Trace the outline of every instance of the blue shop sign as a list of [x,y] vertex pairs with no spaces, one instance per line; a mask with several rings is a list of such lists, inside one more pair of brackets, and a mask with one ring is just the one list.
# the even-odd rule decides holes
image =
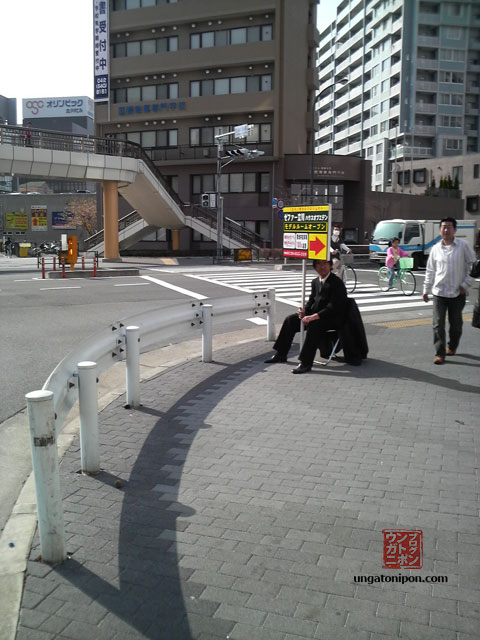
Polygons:
[[120,116],[137,114],[146,114],[168,112],[179,110],[185,110],[185,101],[180,101],[178,102],[166,102],[132,106],[126,105],[118,108],[118,113]]

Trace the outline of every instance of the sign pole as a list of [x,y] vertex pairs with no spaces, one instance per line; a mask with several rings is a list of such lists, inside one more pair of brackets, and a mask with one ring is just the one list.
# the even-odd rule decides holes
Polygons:
[[[302,287],[301,300],[302,310],[305,311],[305,306],[306,284],[306,259],[302,259]],[[301,321],[300,340],[300,344],[303,348],[304,338],[304,325]]]

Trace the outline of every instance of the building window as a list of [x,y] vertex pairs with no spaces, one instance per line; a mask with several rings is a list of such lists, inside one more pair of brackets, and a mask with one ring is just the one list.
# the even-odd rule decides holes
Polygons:
[[260,192],[263,193],[269,193],[270,191],[270,174],[268,173],[261,173],[260,176]]
[[151,39],[140,41],[133,41],[125,43],[119,43],[112,46],[113,58],[130,57],[134,57],[142,55],[151,55],[165,52],[178,51],[178,36],[171,36],[173,37]]
[[439,124],[441,127],[456,128],[462,128],[462,116],[456,116],[442,115],[438,117],[440,120]]
[[445,61],[459,61],[461,62],[465,61],[465,50],[457,49],[440,49],[440,60]]
[[271,24],[266,24],[249,27],[242,27],[225,30],[212,31],[190,34],[190,48],[193,49],[240,44],[263,41],[269,41],[273,39],[273,28]]
[[424,169],[420,169],[418,170],[414,170],[413,175],[413,179],[414,183],[419,184],[424,184],[426,180],[426,170]]
[[479,196],[467,196],[466,201],[466,208],[469,213],[478,213],[479,209]]
[[[222,173],[221,186],[222,193],[241,193],[270,192],[270,176],[267,172],[258,174],[254,172],[238,173]],[[192,194],[198,194],[215,191],[216,187],[215,183],[216,177],[214,174],[192,175]]]
[[464,15],[464,7],[463,3],[447,3],[447,12],[449,16],[458,17]]
[[450,26],[452,27],[443,27],[443,34],[446,39],[455,40],[460,40],[464,39],[464,29],[460,27],[456,27]]
[[380,132],[382,133],[388,130],[388,120],[384,120],[380,125]]
[[371,157],[373,154],[373,145],[372,147],[368,147],[367,150],[367,157]]
[[378,133],[378,125],[375,125],[371,127],[370,132],[370,136],[373,137],[377,135]]
[[474,179],[478,179],[480,176],[480,165],[478,164],[474,164],[473,169],[473,177]]
[[139,87],[130,87],[122,89],[113,89],[113,103],[119,103],[149,101],[153,101],[157,99],[174,99],[178,98],[178,83],[168,83],[170,84],[156,85],[151,85]]
[[398,172],[397,177],[397,181],[399,185],[409,185],[410,183],[410,171],[408,170],[406,171],[402,171]]
[[459,185],[461,185],[463,181],[463,167],[461,166],[454,166],[452,169],[452,178],[454,182],[456,178],[458,180]]
[[155,6],[165,4],[172,4],[177,3],[178,0],[113,0],[113,11],[135,9]]
[[377,164],[375,168],[375,171],[376,175],[380,175],[382,172],[382,166],[381,164]]
[[216,95],[222,95],[258,91],[272,91],[272,74],[265,74],[267,75],[230,78],[225,78],[210,80],[190,81],[190,97],[194,97]]
[[463,147],[463,143],[461,139],[445,139],[444,144],[444,149],[450,151],[452,150],[461,152]]
[[464,74],[460,72],[454,71],[447,71],[441,70],[439,78],[440,82],[460,84],[464,83]]
[[439,104],[449,105],[462,106],[464,101],[463,99],[463,95],[459,94],[452,94],[440,93],[439,100]]

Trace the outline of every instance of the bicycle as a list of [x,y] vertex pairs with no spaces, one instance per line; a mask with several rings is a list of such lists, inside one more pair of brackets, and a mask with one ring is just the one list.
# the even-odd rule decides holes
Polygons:
[[392,288],[398,280],[400,283],[400,287],[404,295],[411,296],[415,292],[416,284],[416,280],[414,274],[409,270],[413,268],[414,258],[399,258],[399,270],[395,272],[392,284],[390,286],[390,271],[388,267],[384,266],[379,269],[378,274],[378,284],[381,291],[385,292]]
[[340,274],[345,286],[348,293],[352,293],[355,291],[357,283],[357,276],[355,271],[352,266],[354,258],[352,253],[348,254],[343,254],[340,256],[341,266]]

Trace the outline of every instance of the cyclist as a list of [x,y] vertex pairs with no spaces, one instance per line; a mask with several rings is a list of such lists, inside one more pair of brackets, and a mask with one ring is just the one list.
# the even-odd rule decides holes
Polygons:
[[398,270],[399,266],[399,261],[400,257],[408,257],[408,253],[403,250],[399,248],[399,239],[400,238],[396,237],[391,240],[390,245],[387,251],[385,265],[389,270],[390,273],[389,288],[392,288],[395,274],[395,270]]
[[342,242],[341,237],[341,227],[338,225],[334,225],[331,239],[330,244],[330,254],[333,261],[333,271],[338,277],[342,278],[343,274],[343,269],[340,257],[342,252],[347,254],[351,253],[350,248]]

